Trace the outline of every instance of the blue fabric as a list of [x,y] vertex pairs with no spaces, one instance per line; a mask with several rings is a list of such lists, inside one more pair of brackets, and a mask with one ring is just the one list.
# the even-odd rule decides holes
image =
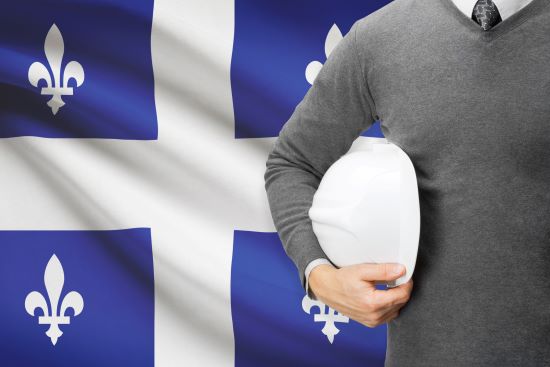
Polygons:
[[[7,2],[0,13],[0,138],[23,136],[36,136],[52,138],[105,138],[128,139],[157,139],[157,131],[151,51],[151,36],[153,0],[132,1],[128,0],[75,0],[71,1],[53,0],[20,0]],[[63,69],[71,60],[81,64],[85,75],[83,84],[73,90],[75,94],[61,97],[66,104],[54,115],[46,104],[51,97],[39,94],[46,83],[42,80],[37,88],[29,83],[28,74],[31,63],[38,61],[45,65],[51,73],[44,49],[46,35],[54,23],[60,31],[64,42]],[[75,82],[71,81],[69,85],[74,86]]]
[[[273,1],[236,0],[235,11],[235,31],[231,70],[231,79],[235,120],[235,138],[275,137],[292,113],[296,105],[300,102],[310,86],[305,77],[305,71],[308,64],[316,60],[324,64],[326,58],[324,48],[326,35],[335,22],[345,36],[354,21],[382,7],[391,1],[385,0],[363,1],[359,0],[327,1],[305,0],[299,2]],[[361,135],[365,136],[382,136],[378,122]]]
[[386,346],[386,324],[371,329],[350,319],[348,323],[336,323],[336,327],[341,331],[335,335],[332,345],[321,331],[325,323],[314,321],[314,314],[320,313],[318,307],[313,307],[308,315],[302,308],[302,299],[305,294],[296,275],[296,268],[284,252],[283,247],[276,233],[266,233],[242,231],[235,231],[232,263],[231,286],[231,304],[235,341],[235,367],[324,366],[383,366]]
[[[154,288],[151,234],[147,227],[123,230],[103,231],[0,231],[0,314],[0,351],[2,366],[81,367],[119,367],[123,366],[142,367],[154,365]],[[25,306],[26,296],[33,291],[38,291],[49,301],[45,286],[44,275],[47,263],[54,253],[62,265],[65,279],[60,300],[71,291],[77,291],[83,298],[84,306],[80,314],[70,318],[70,324],[58,326],[63,333],[54,346],[47,335],[48,325],[38,324],[38,317],[44,314],[37,308],[34,317],[27,313]],[[66,315],[73,315],[73,310],[69,309]]]

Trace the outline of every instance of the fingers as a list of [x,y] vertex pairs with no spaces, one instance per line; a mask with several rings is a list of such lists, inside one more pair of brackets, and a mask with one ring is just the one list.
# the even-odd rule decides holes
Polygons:
[[397,305],[392,307],[391,307],[364,315],[360,318],[360,322],[365,325],[369,327],[376,327],[389,321],[395,318],[399,315],[400,309],[405,305]]
[[386,308],[405,303],[410,299],[410,295],[412,290],[413,284],[412,277],[409,281],[396,287],[390,288],[386,290],[374,290],[370,296],[373,298],[373,303],[383,305],[382,307]]
[[361,264],[357,264],[360,275],[361,279],[371,281],[389,281],[397,279],[402,276],[405,272],[405,268],[402,264],[392,263],[381,263],[377,264],[373,263],[365,263]]
[[387,315],[384,319],[384,323],[387,323],[393,320],[399,316],[399,310],[395,311],[392,311],[388,312],[388,317]]
[[406,302],[400,303],[396,302],[394,305],[390,305],[372,310],[366,314],[366,315],[363,319],[363,324],[370,327],[375,327],[388,322],[396,318],[399,314],[401,309],[405,306]]

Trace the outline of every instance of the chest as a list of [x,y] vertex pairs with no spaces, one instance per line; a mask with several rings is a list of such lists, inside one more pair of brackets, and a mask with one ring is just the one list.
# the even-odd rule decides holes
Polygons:
[[507,47],[504,42],[491,44],[467,44],[457,45],[441,43],[429,46],[418,45],[417,52],[402,54],[398,50],[390,61],[376,63],[370,72],[371,89],[385,137],[403,148],[419,168],[432,169],[473,166],[486,169],[497,162],[507,161],[512,165],[538,165],[550,172],[550,155],[546,152],[550,144],[550,42],[532,42],[519,48]]

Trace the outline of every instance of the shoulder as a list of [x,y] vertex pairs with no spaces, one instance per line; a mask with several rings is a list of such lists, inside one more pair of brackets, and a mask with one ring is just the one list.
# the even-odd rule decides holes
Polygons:
[[431,0],[394,0],[380,8],[357,20],[354,26],[356,27],[356,38],[357,42],[365,47],[381,47],[399,39],[410,35],[411,30],[417,30],[425,24],[422,15],[422,7],[427,5]]
[[373,27],[394,27],[400,23],[410,21],[411,19],[419,9],[423,1],[424,2],[428,2],[428,0],[394,0],[363,17],[357,21],[360,28]]

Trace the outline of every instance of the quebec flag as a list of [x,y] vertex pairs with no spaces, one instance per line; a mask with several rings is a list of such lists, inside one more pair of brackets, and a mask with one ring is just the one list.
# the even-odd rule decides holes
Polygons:
[[[386,327],[367,328],[304,294],[296,269],[284,251],[273,224],[264,188],[265,163],[273,142],[334,48],[355,21],[389,3],[385,0],[268,1],[264,0],[6,0],[0,13],[0,302],[0,365],[9,367],[128,366],[384,366]],[[378,123],[358,137],[357,143],[382,137]]]

